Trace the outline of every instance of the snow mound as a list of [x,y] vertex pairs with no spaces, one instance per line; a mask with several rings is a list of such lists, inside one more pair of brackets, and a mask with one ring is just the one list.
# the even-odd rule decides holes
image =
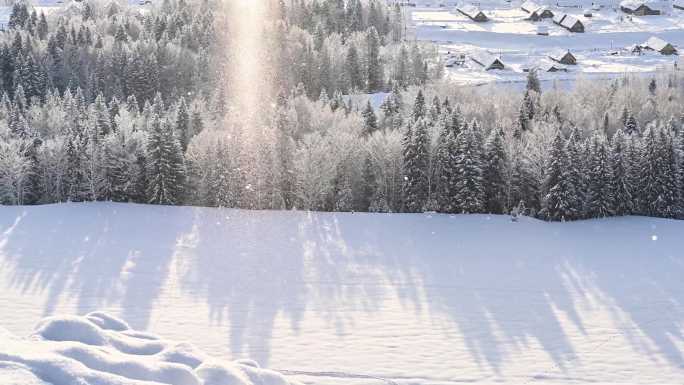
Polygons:
[[26,339],[18,338],[0,327],[0,385],[157,385],[162,384],[179,385],[296,385],[278,372],[260,368],[252,359],[233,362],[220,361],[209,357],[190,344],[167,341],[150,334],[134,331],[123,321],[103,312],[94,312],[84,316],[72,316],[48,317],[39,323],[33,335]]

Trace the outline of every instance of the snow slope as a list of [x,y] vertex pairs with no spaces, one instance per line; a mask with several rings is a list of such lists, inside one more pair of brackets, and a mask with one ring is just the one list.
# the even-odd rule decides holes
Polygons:
[[77,384],[120,385],[147,385],[158,384],[183,385],[292,385],[282,374],[259,368],[258,364],[250,361],[226,362],[212,360],[189,344],[168,342],[150,334],[132,331],[126,323],[105,313],[94,312],[82,317],[71,316],[46,318],[38,325],[34,334],[30,339],[19,339],[0,329],[0,382],[4,385],[73,385]]
[[[608,384],[680,384],[684,376],[684,254],[681,247],[684,222],[636,217],[565,223],[547,223],[527,218],[513,224],[506,216],[473,216],[280,212],[252,212],[239,210],[96,203],[22,207],[0,207],[0,324],[16,335],[31,335],[36,320],[55,314],[84,314],[100,309],[121,318],[137,330],[150,330],[169,339],[191,342],[208,354],[228,359],[250,358],[303,382],[321,384],[454,384],[463,382],[517,384],[571,384],[589,382]],[[30,371],[11,371],[17,375],[30,376]]]

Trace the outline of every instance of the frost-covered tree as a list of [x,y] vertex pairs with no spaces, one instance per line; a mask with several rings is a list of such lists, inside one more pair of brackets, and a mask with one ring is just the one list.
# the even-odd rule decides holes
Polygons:
[[377,118],[374,111],[370,101],[368,101],[362,113],[362,116],[364,120],[364,132],[367,136],[371,134],[378,129],[378,125]]
[[613,185],[614,179],[609,157],[609,151],[604,138],[595,133],[591,138],[590,151],[590,157],[587,162],[588,166],[588,178],[586,200],[586,212],[589,217],[598,218],[610,216],[615,213],[615,186]]
[[505,137],[502,129],[494,129],[490,133],[485,144],[484,155],[483,178],[485,189],[485,197],[486,203],[485,207],[487,212],[500,214],[505,212],[507,208],[507,174],[508,162],[504,145]]
[[566,152],[566,145],[562,133],[558,132],[553,142],[549,161],[547,165],[547,174],[544,184],[544,197],[540,214],[545,218],[549,220],[561,221],[574,219],[579,216],[581,209],[575,205],[577,198],[575,188],[567,174],[568,162],[569,158]]
[[476,130],[477,125],[471,125],[471,127],[460,132],[456,138],[455,173],[454,199],[458,212],[467,213],[477,213],[485,211],[486,202],[485,187],[483,177],[482,144],[478,137]]
[[17,139],[6,141],[0,141],[0,202],[17,205],[25,204],[30,192],[30,186],[29,179],[33,171],[30,158],[26,156],[26,150],[32,146],[32,142],[28,140]]
[[429,157],[429,150],[430,140],[427,125],[424,119],[420,118],[414,123],[408,124],[404,140],[404,163],[403,167],[404,183],[404,208],[406,212],[422,212],[426,204],[429,197],[428,175]]
[[147,150],[146,157],[147,161],[148,197],[150,203],[159,204],[179,204],[183,202],[183,197],[185,177],[185,170],[181,148],[173,133],[173,129],[170,123],[158,115],[153,113],[148,127]]
[[367,91],[372,93],[380,90],[383,86],[383,71],[382,64],[380,60],[380,41],[377,30],[373,27],[370,27],[367,33],[367,51],[366,55]]
[[615,207],[615,215],[630,215],[634,210],[634,204],[633,197],[636,192],[633,182],[631,164],[631,154],[627,147],[627,143],[622,130],[618,129],[612,138],[611,146],[609,154],[609,159],[612,175],[613,196]]

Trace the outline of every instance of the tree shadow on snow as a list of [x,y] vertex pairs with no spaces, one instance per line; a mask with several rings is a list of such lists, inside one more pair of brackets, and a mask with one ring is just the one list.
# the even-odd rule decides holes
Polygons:
[[12,286],[25,292],[47,292],[43,310],[43,315],[52,315],[64,297],[75,299],[76,313],[83,314],[113,304],[120,308],[120,315],[129,321],[133,327],[143,329],[147,327],[151,310],[168,273],[168,267],[173,256],[177,237],[189,228],[189,216],[178,215],[182,210],[158,206],[140,210],[142,206],[108,203],[91,204],[76,203],[72,204],[16,208],[15,223],[8,227],[3,224],[4,233],[0,242],[0,252],[3,256],[3,270],[10,270]]
[[[145,329],[160,295],[182,295],[207,304],[208,314],[186,314],[188,318],[228,327],[226,345],[234,357],[251,357],[268,366],[275,331],[288,321],[289,332],[300,333],[306,316],[324,320],[328,339],[345,346],[367,325],[357,325],[359,312],[369,320],[409,316],[432,319],[434,332],[455,343],[459,340],[483,375],[506,379],[508,364],[526,358],[532,375],[570,376],[575,366],[594,364],[582,355],[593,349],[609,349],[605,339],[624,338],[637,354],[681,367],[684,319],[684,257],[680,242],[684,222],[639,218],[616,218],[607,220],[549,224],[527,218],[513,224],[507,217],[430,215],[275,212],[106,204],[72,204],[39,207],[2,208],[7,215],[0,219],[0,260],[14,290],[45,293],[44,314],[51,314],[68,298],[81,314],[103,307],[114,308],[136,328]],[[541,351],[552,363],[537,363],[530,353]],[[443,357],[449,364],[460,365],[457,357]],[[591,318],[607,314],[609,320]]]

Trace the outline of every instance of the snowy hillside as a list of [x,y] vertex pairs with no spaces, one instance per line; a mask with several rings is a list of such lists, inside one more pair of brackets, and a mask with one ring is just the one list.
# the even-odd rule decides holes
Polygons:
[[[636,217],[566,223],[548,223],[526,218],[515,224],[506,217],[479,215],[461,216],[410,214],[345,214],[293,212],[267,212],[100,203],[0,208],[0,309],[4,309],[0,325],[19,337],[33,334],[36,321],[52,314],[84,314],[101,309],[125,320],[136,330],[147,330],[173,340],[190,341],[206,353],[228,359],[249,358],[306,383],[364,384],[390,382],[405,384],[504,383],[570,384],[579,382],[659,384],[679,384],[684,375],[684,256],[681,245],[684,222]],[[122,349],[110,332],[103,332],[115,348]],[[0,361],[7,361],[7,352],[0,350]]]

